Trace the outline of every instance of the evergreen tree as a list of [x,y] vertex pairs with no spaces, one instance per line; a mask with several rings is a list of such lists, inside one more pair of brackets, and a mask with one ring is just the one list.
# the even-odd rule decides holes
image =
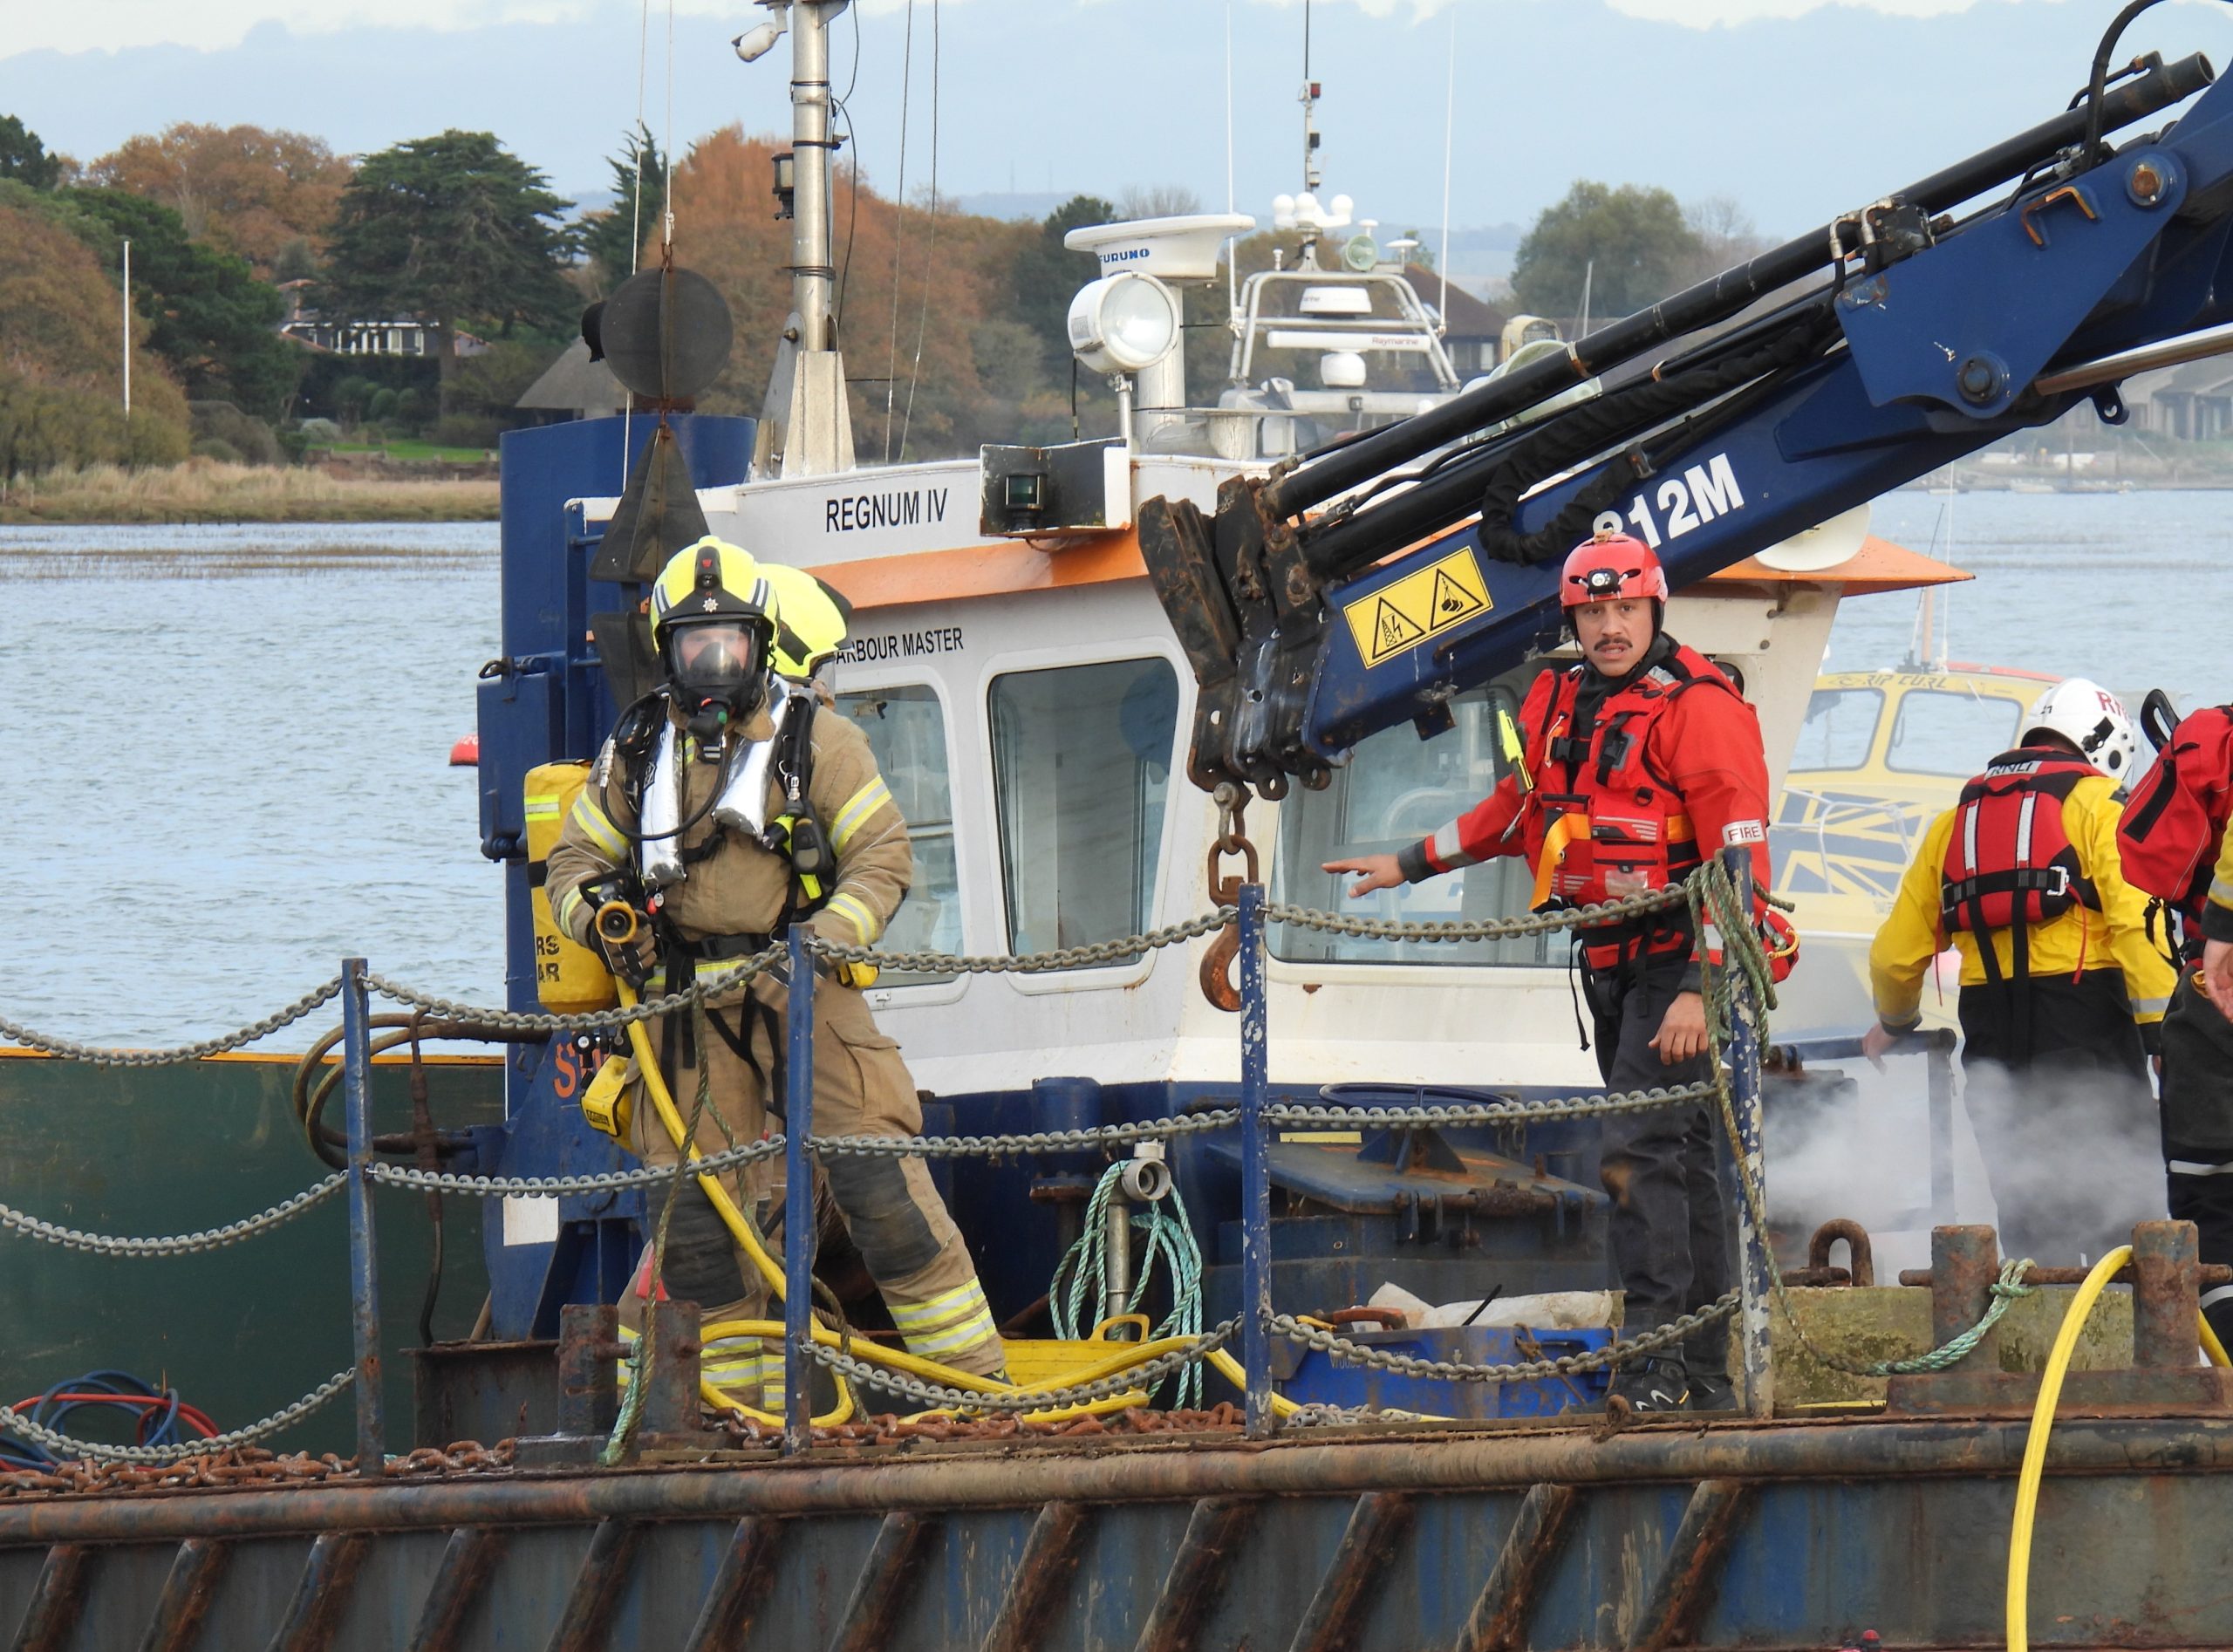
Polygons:
[[286,312],[285,298],[275,287],[256,279],[246,260],[191,239],[179,214],[159,202],[115,188],[68,191],[69,199],[118,236],[132,241],[133,306],[153,323],[148,346],[171,364],[192,399],[228,400],[259,418],[276,418],[297,382],[302,363],[299,350],[274,331]]
[[15,179],[41,191],[54,188],[60,179],[61,158],[47,153],[41,140],[15,115],[0,115],[0,179]]
[[546,176],[508,152],[493,134],[451,130],[366,156],[343,195],[329,243],[323,306],[338,319],[413,317],[435,330],[445,391],[456,361],[456,333],[462,328],[484,329],[509,337],[516,327],[556,330],[570,324],[579,303],[563,274],[574,239],[558,221],[570,204],[548,189]]
[[[623,151],[609,159],[614,182],[615,202],[611,208],[583,215],[583,248],[595,267],[598,290],[608,295],[632,274],[644,243],[657,242],[666,206],[666,162],[649,129],[643,127],[625,140]],[[639,177],[642,201],[637,201]]]
[[1574,184],[1564,198],[1544,210],[1516,251],[1511,286],[1524,310],[1562,321],[1579,316],[1587,276],[1593,324],[1628,315],[1676,291],[1700,254],[1701,242],[1675,197],[1664,189],[1624,185],[1616,188],[1586,180]]

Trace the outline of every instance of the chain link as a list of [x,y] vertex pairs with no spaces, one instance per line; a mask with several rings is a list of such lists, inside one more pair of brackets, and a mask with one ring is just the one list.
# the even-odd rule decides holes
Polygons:
[[[663,1184],[673,1178],[673,1164],[645,1166],[638,1170],[549,1178],[478,1177],[450,1172],[432,1172],[412,1167],[374,1163],[369,1172],[373,1180],[391,1185],[475,1197],[538,1197],[607,1192]],[[704,1156],[693,1162],[693,1174],[714,1173],[782,1154],[786,1143],[776,1135]]]
[[1740,1293],[1733,1288],[1708,1306],[1636,1338],[1587,1353],[1522,1362],[1488,1365],[1420,1358],[1374,1348],[1275,1312],[1267,1315],[1266,1322],[1275,1334],[1342,1359],[1404,1375],[1450,1381],[1489,1382],[1521,1381],[1592,1372],[1640,1357],[1682,1341],[1697,1331],[1728,1318],[1738,1307]]
[[31,1238],[67,1248],[103,1255],[137,1258],[166,1257],[217,1250],[264,1230],[281,1225],[324,1202],[346,1184],[346,1174],[338,1172],[259,1213],[215,1228],[166,1237],[135,1237],[104,1235],[62,1226],[0,1204],[0,1228],[12,1229]]
[[873,1136],[809,1137],[808,1146],[817,1157],[945,1157],[1057,1152],[1223,1130],[1239,1122],[1238,1109],[1220,1108],[1190,1115],[1134,1123],[1034,1134],[933,1137]]
[[1263,1109],[1267,1123],[1315,1129],[1328,1126],[1417,1127],[1483,1124],[1615,1115],[1679,1106],[1714,1098],[1718,1089],[1711,1080],[1688,1085],[1614,1093],[1602,1093],[1540,1102],[1506,1101],[1380,1108],[1358,1106],[1341,1107],[1315,1103],[1271,1103]]
[[739,960],[733,968],[699,980],[680,991],[627,1007],[569,1014],[554,1014],[485,1008],[427,994],[367,970],[364,978],[368,987],[393,1000],[449,1020],[463,1021],[508,1032],[569,1033],[613,1030],[724,996],[784,958],[787,948],[778,944]]
[[861,1360],[842,1350],[815,1341],[807,1346],[813,1360],[863,1384],[895,1392],[929,1409],[1021,1413],[1081,1404],[1134,1390],[1151,1390],[1164,1376],[1205,1358],[1235,1335],[1240,1322],[1237,1318],[1226,1321],[1194,1340],[1191,1345],[1093,1382],[1055,1389],[985,1393],[936,1384]]
[[1465,920],[1405,921],[1342,914],[1280,902],[1267,902],[1264,910],[1267,923],[1285,924],[1352,937],[1429,942],[1456,942],[1481,939],[1522,939],[1564,931],[1605,926],[1631,918],[1687,904],[1686,887],[1679,884],[1616,900],[1506,918]]
[[1238,913],[1233,907],[1219,907],[1205,914],[1137,935],[1073,947],[1028,954],[992,956],[953,955],[933,952],[890,952],[831,941],[810,932],[808,946],[815,954],[843,961],[868,964],[891,970],[946,974],[983,973],[1035,973],[1117,962],[1209,934],[1233,921]]
[[333,999],[340,991],[341,980],[337,975],[283,1008],[234,1032],[180,1047],[155,1049],[140,1049],[99,1046],[39,1033],[0,1015],[0,1033],[17,1044],[55,1056],[99,1066],[144,1067],[180,1064],[245,1047],[289,1026]]
[[295,1402],[256,1423],[212,1437],[160,1447],[125,1446],[83,1440],[49,1429],[0,1407],[0,1428],[52,1451],[67,1452],[85,1459],[114,1461],[136,1464],[160,1464],[204,1456],[266,1437],[318,1411],[356,1382],[356,1371],[352,1369],[338,1371],[318,1387]]

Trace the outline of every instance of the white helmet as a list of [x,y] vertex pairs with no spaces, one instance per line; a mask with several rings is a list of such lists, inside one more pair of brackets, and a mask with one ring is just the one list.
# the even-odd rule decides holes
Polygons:
[[2094,681],[2073,676],[2055,683],[2034,703],[2025,722],[2025,737],[2027,742],[2034,732],[2045,729],[2070,741],[2097,768],[2121,784],[2131,779],[2139,751],[2138,735],[2121,702]]

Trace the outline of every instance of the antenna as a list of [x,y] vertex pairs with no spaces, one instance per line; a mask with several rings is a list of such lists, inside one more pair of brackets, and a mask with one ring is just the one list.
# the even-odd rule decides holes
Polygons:
[[1451,194],[1454,126],[1454,92],[1457,40],[1458,10],[1452,7],[1446,85],[1444,164],[1442,203],[1442,229],[1439,261],[1440,283],[1437,313],[1442,335],[1448,336],[1447,308],[1451,229]]
[[1315,192],[1323,180],[1318,160],[1320,136],[1315,124],[1315,108],[1321,92],[1319,85],[1310,78],[1311,0],[1304,0],[1303,81],[1300,99],[1303,110],[1304,142],[1303,190],[1306,194]]

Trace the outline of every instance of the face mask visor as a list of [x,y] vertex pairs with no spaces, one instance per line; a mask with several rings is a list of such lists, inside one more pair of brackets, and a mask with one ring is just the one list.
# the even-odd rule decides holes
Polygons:
[[693,707],[717,702],[741,713],[758,705],[765,691],[765,627],[755,621],[728,617],[702,618],[674,628],[668,642],[671,675],[676,687]]

